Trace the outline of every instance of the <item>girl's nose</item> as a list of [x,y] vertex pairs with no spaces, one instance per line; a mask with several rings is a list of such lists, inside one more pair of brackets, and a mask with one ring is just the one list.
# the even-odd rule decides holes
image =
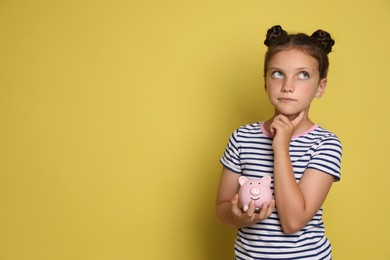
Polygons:
[[284,93],[286,93],[290,92],[290,93],[294,92],[294,84],[292,79],[286,79],[284,83],[281,91]]

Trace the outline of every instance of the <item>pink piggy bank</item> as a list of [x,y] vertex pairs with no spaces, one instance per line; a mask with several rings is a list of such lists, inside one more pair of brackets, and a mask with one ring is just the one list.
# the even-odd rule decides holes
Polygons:
[[270,186],[271,180],[271,176],[265,176],[260,179],[249,179],[244,176],[240,176],[239,179],[240,186],[239,193],[239,200],[243,208],[244,213],[248,210],[251,200],[255,201],[256,210],[259,210],[264,202],[269,203],[272,199],[272,192]]

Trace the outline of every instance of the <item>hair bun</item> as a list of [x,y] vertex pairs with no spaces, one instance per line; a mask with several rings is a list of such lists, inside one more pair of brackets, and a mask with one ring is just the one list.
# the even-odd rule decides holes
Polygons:
[[327,54],[331,52],[332,48],[332,47],[335,43],[335,42],[331,37],[331,36],[328,32],[321,30],[317,30],[310,36],[317,40],[323,48]]
[[283,36],[287,35],[287,32],[283,30],[281,26],[280,25],[276,25],[268,29],[265,41],[264,40],[264,44],[268,47],[278,40],[281,36]]

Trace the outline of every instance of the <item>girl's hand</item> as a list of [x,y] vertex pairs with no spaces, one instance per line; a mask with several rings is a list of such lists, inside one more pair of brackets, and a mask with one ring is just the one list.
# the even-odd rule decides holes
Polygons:
[[254,201],[249,205],[247,212],[243,211],[239,204],[238,194],[240,186],[239,181],[240,174],[234,172],[225,167],[223,167],[217,193],[216,204],[215,208],[217,217],[222,223],[228,226],[239,228],[242,227],[246,227],[267,219],[273,212],[275,208],[275,202],[273,199],[268,206],[265,202],[262,206],[259,212],[255,212],[256,207]]
[[275,117],[272,121],[270,125],[270,130],[272,135],[273,134],[274,135],[273,144],[273,150],[282,149],[287,152],[288,152],[291,139],[296,129],[300,124],[303,120],[305,115],[305,110],[302,110],[295,119],[291,121],[284,115],[280,114]]
[[237,193],[231,201],[231,208],[233,220],[233,223],[238,227],[246,227],[254,224],[264,220],[268,218],[271,215],[275,208],[275,201],[273,200],[269,203],[271,204],[265,203],[263,204],[259,212],[255,212],[255,205],[254,201],[251,201],[251,202],[247,211],[248,212],[244,212],[238,205],[238,195]]

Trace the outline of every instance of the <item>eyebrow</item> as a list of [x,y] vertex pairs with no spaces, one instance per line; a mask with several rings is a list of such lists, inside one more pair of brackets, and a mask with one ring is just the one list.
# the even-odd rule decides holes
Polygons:
[[[313,69],[309,67],[300,67],[296,69],[297,71],[304,70],[309,70],[313,71]],[[270,67],[266,70],[284,70],[278,67]]]
[[301,67],[299,68],[297,69],[299,70],[314,70],[310,67]]

